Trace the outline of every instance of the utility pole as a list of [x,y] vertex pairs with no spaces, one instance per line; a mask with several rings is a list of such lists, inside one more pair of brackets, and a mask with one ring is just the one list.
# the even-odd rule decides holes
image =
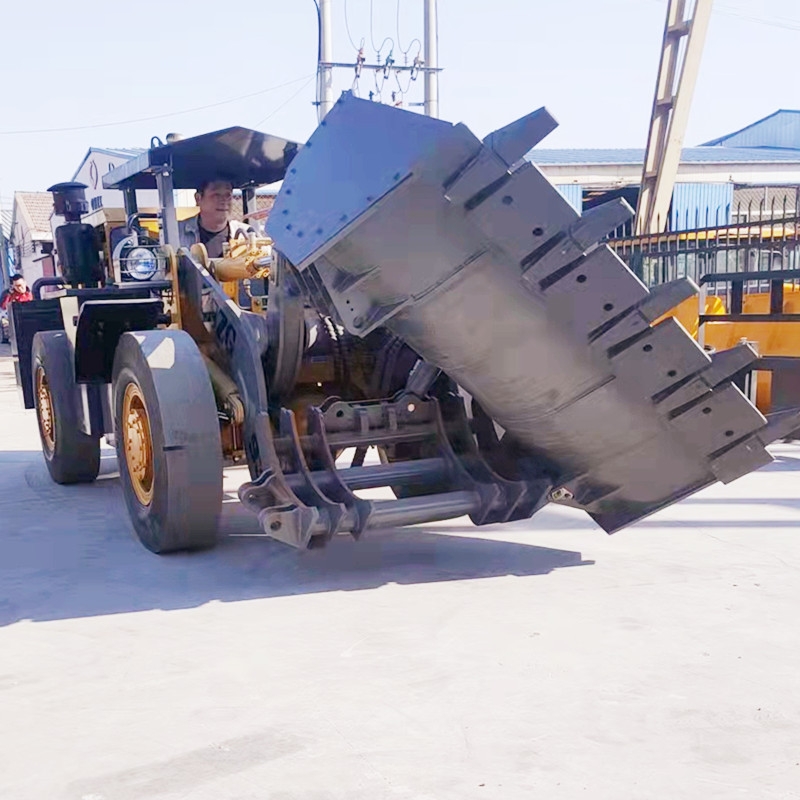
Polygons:
[[333,45],[331,11],[331,0],[319,0],[320,26],[320,47],[319,54],[320,62],[318,66],[318,120],[321,122],[333,106],[334,101],[333,92]]
[[424,75],[424,103],[415,103],[411,105],[423,105],[426,116],[437,117],[439,113],[438,94],[438,73],[442,71],[438,64],[438,37],[437,0],[424,0],[424,49],[425,59],[415,58],[413,64],[396,64],[390,54],[383,63],[368,63],[361,51],[356,62],[337,62],[333,60],[333,47],[331,13],[332,0],[314,0],[318,3],[319,17],[319,53],[317,73],[317,95],[318,121],[322,121],[334,104],[332,79],[334,69],[354,70],[357,80],[364,71],[382,73],[386,80],[391,74],[410,73],[411,80],[415,80],[417,75]]
[[[641,185],[635,220],[635,229],[638,234],[662,233],[667,227],[667,217],[680,161],[680,156],[712,7],[713,0],[695,0],[693,10],[686,15],[687,0],[669,0],[662,44],[661,56],[651,117]],[[686,39],[677,87],[675,81],[681,54],[681,41]]]
[[438,118],[439,114],[438,89],[438,73],[436,69],[438,65],[438,33],[437,0],[424,0],[424,39],[425,65],[427,69],[425,73],[425,88],[424,111],[426,116]]

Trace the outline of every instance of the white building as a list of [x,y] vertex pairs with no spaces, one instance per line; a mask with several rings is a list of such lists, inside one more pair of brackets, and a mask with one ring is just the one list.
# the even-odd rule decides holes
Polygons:
[[[87,186],[86,195],[90,210],[94,212],[104,208],[123,208],[123,195],[121,191],[104,189],[102,183],[104,176],[132,158],[141,154],[144,150],[140,148],[98,148],[92,147],[87,152],[71,179],[76,182],[81,182]],[[157,206],[157,191],[137,191],[137,201],[140,206]]]
[[55,275],[53,256],[53,237],[50,225],[50,219],[53,207],[52,196],[47,192],[18,192],[14,194],[12,214],[10,242],[14,260],[14,269],[24,276],[29,286],[40,277]]
[[[145,152],[143,148],[106,148],[90,147],[70,180],[87,185],[86,198],[89,205],[90,214],[84,221],[96,226],[103,223],[104,219],[103,208],[124,209],[123,193],[118,190],[108,190],[103,187],[103,177],[129,160]],[[137,204],[140,210],[154,212],[158,209],[158,196],[156,190],[137,190]],[[176,206],[194,206],[193,192],[181,191],[176,193]],[[52,231],[64,223],[64,218],[53,215],[51,219],[51,227]]]

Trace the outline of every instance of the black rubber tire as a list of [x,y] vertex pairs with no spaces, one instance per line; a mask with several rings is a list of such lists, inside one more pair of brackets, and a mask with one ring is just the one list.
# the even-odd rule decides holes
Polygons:
[[[124,497],[136,536],[147,549],[158,554],[180,551],[206,549],[215,546],[222,501],[223,464],[218,415],[212,387],[204,361],[193,339],[183,331],[155,330],[123,334],[118,343],[113,366],[113,388],[116,449]],[[133,484],[126,455],[123,411],[125,392],[131,382],[137,386],[145,405],[152,446],[153,478],[146,481],[151,496],[146,504],[141,501]]]
[[[32,345],[32,378],[38,425],[44,458],[51,477],[58,484],[88,483],[96,479],[100,466],[100,438],[87,435],[81,430],[77,388],[74,379],[73,350],[64,332],[39,332],[34,337]],[[51,400],[53,437],[54,441],[49,441],[45,435],[39,394],[37,390],[37,376],[41,370],[46,379]]]

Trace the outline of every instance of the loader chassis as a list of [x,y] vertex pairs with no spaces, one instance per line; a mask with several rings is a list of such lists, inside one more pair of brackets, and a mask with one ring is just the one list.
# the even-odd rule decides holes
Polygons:
[[[729,381],[747,371],[756,356],[747,346],[710,357],[672,320],[650,324],[697,289],[684,280],[650,293],[599,239],[632,211],[621,203],[579,217],[523,155],[556,125],[543,109],[479,141],[466,128],[344,96],[305,146],[238,128],[155,147],[105,177],[103,186],[123,190],[135,246],[135,188],[158,188],[161,200],[160,279],[86,287],[69,281],[49,298],[14,308],[15,354],[25,407],[37,407],[45,459],[56,482],[92,481],[101,436],[114,436],[127,507],[137,536],[153,552],[207,547],[214,543],[222,495],[222,460],[246,460],[251,479],[239,489],[239,500],[257,515],[263,534],[299,548],[322,546],[335,536],[469,515],[475,525],[526,519],[550,501],[582,508],[611,532],[717,480],[730,480],[769,461],[765,444],[798,426],[796,413],[766,420]],[[204,175],[222,171],[252,200],[255,185],[285,180],[268,224],[268,235],[233,244],[224,259],[208,259],[202,247],[179,248],[172,190],[197,186]],[[364,500],[361,491],[390,487],[395,499]],[[249,309],[237,304],[242,276],[253,299]],[[368,448],[378,448],[382,463],[363,465]],[[345,452],[354,453],[349,467],[336,464]]]

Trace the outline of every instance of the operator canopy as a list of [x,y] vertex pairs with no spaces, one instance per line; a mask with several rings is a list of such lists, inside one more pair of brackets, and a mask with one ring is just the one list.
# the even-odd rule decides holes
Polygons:
[[239,126],[164,144],[154,137],[148,150],[105,175],[102,183],[105,189],[156,189],[155,175],[161,167],[171,167],[174,189],[193,189],[209,178],[220,175],[230,180],[235,188],[266,185],[283,180],[289,166],[302,144]]

